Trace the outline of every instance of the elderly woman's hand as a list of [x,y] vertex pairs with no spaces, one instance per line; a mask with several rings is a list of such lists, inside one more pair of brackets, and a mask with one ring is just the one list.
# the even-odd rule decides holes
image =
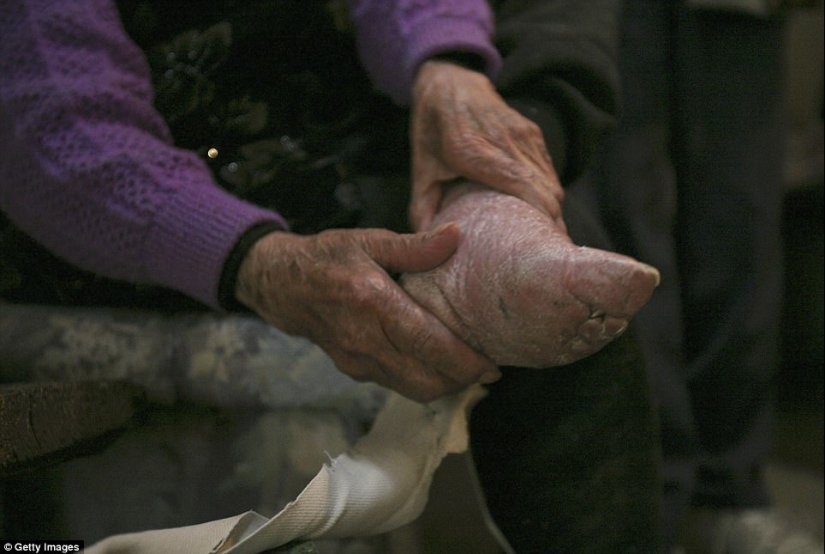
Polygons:
[[438,209],[442,196],[441,186],[461,176],[484,184],[491,188],[520,198],[545,213],[564,229],[561,207],[564,193],[546,149],[541,131],[537,125],[508,106],[485,75],[447,61],[430,60],[422,64],[417,75],[413,93],[411,132],[413,156],[413,182],[410,218],[415,229],[423,230],[428,228]]
[[398,234],[381,229],[331,230],[307,237],[283,232],[273,232],[256,243],[241,265],[236,288],[236,298],[274,326],[288,333],[306,337],[325,350],[341,371],[357,380],[376,382],[417,401],[429,401],[477,382],[491,382],[501,375],[494,363],[468,346],[431,313],[414,300],[393,280],[388,272],[419,272],[434,268],[450,257],[457,248],[460,232],[456,225],[446,225],[430,233]]

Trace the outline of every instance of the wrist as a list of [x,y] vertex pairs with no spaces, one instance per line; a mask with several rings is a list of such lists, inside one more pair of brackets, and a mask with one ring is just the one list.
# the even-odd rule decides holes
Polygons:
[[435,89],[444,91],[458,89],[467,90],[479,87],[494,91],[494,86],[487,76],[482,72],[471,69],[454,61],[449,61],[436,57],[428,59],[419,66],[413,86],[413,104],[420,98],[422,93]]
[[256,243],[265,236],[275,231],[283,231],[283,227],[275,222],[266,222],[251,227],[238,241],[231,251],[224,264],[219,284],[218,297],[220,306],[227,311],[238,312],[248,312],[249,308],[238,298],[237,291],[239,284],[241,268],[253,249]]

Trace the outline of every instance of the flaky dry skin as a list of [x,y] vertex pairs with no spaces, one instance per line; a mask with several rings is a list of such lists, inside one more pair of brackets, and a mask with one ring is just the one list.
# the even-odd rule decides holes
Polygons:
[[432,226],[454,221],[462,228],[462,239],[457,251],[447,262],[430,271],[404,275],[401,283],[411,296],[439,317],[449,328],[500,365],[541,368],[568,364],[596,352],[624,331],[631,317],[646,303],[659,281],[659,274],[655,269],[628,257],[596,249],[576,246],[552,220],[520,199],[473,184],[462,184],[449,192]]

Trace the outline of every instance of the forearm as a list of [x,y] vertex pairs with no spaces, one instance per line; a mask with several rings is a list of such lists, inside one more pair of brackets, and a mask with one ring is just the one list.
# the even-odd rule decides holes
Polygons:
[[153,108],[150,77],[140,50],[131,42],[119,24],[117,11],[110,2],[87,0],[65,2],[12,0],[5,8],[10,17],[0,18],[0,73],[0,142],[5,146],[0,158],[0,207],[22,229],[57,254],[80,267],[108,277],[168,286],[216,307],[221,269],[232,247],[249,227],[266,220],[285,225],[276,214],[250,206],[216,186],[208,169],[195,154],[174,148],[164,121]]

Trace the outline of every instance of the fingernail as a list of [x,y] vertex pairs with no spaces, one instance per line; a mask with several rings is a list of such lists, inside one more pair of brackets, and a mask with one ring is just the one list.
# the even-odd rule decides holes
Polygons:
[[489,372],[482,375],[479,379],[479,384],[491,384],[497,382],[502,376],[502,374],[499,370],[494,372]]
[[456,228],[460,230],[459,224],[453,221],[448,221],[450,222],[443,223],[434,229],[429,232],[431,238],[441,234],[445,232],[451,228]]

